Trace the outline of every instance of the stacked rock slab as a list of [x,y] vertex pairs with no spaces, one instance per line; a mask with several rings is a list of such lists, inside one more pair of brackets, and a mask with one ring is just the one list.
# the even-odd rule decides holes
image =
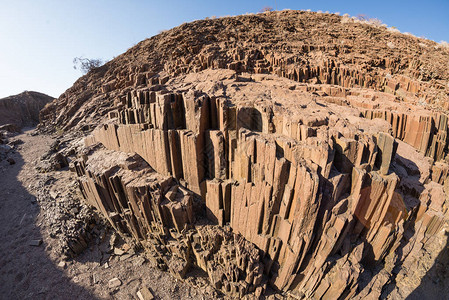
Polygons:
[[394,137],[402,140],[411,145],[424,154],[438,161],[446,158],[446,156],[449,150],[448,145],[448,138],[447,134],[448,124],[448,116],[441,113],[428,113],[424,115],[404,114],[382,110],[368,110],[363,112],[364,117],[371,119],[380,118],[385,120],[391,124]]
[[99,211],[119,233],[126,237],[131,237],[146,248],[161,269],[168,270],[180,278],[184,278],[190,267],[195,265],[203,269],[209,276],[211,284],[217,289],[235,297],[241,297],[258,289],[262,289],[264,265],[261,258],[260,250],[240,236],[225,229],[214,225],[195,225],[197,218],[201,216],[201,204],[195,203],[194,194],[177,184],[173,177],[158,174],[139,156],[105,149],[101,144],[85,148],[81,158],[73,164],[73,170],[78,174],[81,191],[88,203]]
[[159,266],[183,278],[194,265],[206,271],[213,287],[235,297],[254,292],[259,295],[266,284],[293,297],[333,299],[376,298],[415,269],[416,262],[441,233],[448,219],[448,140],[449,72],[445,67],[449,52],[432,41],[410,37],[334,15],[291,11],[199,21],[183,25],[138,44],[126,53],[83,77],[41,113],[42,127],[87,130],[97,127],[85,140],[87,148],[73,168],[79,176],[83,195],[121,234],[131,237],[154,255]]
[[[329,119],[317,117],[297,122],[269,103],[255,105],[216,98],[194,90],[181,93],[165,91],[140,90],[126,94],[119,102],[117,113],[110,113],[111,122],[97,128],[84,142],[91,148],[100,143],[115,153],[136,153],[154,169],[152,175],[159,174],[158,188],[137,186],[133,182],[123,184],[138,191],[140,207],[132,210],[134,214],[150,210],[141,205],[150,206],[161,211],[158,218],[147,219],[158,229],[154,230],[137,221],[130,221],[134,229],[126,229],[116,225],[119,231],[130,234],[155,253],[171,253],[171,258],[160,265],[184,277],[192,262],[207,271],[214,287],[232,295],[250,293],[263,282],[262,273],[272,288],[305,298],[350,298],[360,293],[360,276],[366,267],[383,261],[390,256],[394,256],[398,247],[404,247],[404,233],[411,224],[419,224],[419,228],[406,244],[422,245],[444,226],[445,218],[445,197],[438,203],[433,200],[442,190],[441,184],[432,185],[420,195],[412,194],[401,185],[399,177],[392,170],[399,141],[388,133],[371,134],[360,131],[335,130],[329,127]],[[191,242],[185,242],[188,228],[201,234],[204,229],[197,220],[204,218],[192,210],[192,199],[199,199],[198,205],[211,224],[231,227],[235,247],[242,238],[250,251],[251,266],[237,266],[239,271],[225,270],[211,262],[204,261],[202,252]],[[105,214],[113,224],[122,224],[130,218],[119,205],[112,205],[105,211],[97,204],[110,197],[90,192],[93,185],[112,192],[117,188],[104,186],[105,176],[90,171],[98,168],[89,166],[96,159],[92,158],[78,164],[84,196]],[[125,193],[122,202],[136,201],[136,193]],[[160,241],[169,234],[173,240],[167,245]],[[227,233],[222,232],[216,235],[225,242]],[[244,285],[235,286],[242,277],[246,277]],[[403,254],[401,260],[406,260],[411,251]],[[161,200],[154,202],[154,190]],[[408,200],[403,197],[412,197],[416,202]],[[193,253],[196,259],[188,260]],[[440,179],[446,175],[435,175]]]
[[[113,99],[124,90],[150,85],[155,91],[171,78],[208,69],[223,69],[256,74],[270,74],[290,79],[300,83],[330,84],[336,87],[325,92],[331,96],[342,95],[344,88],[362,88],[385,92],[403,100],[407,99],[448,109],[449,87],[445,83],[449,78],[446,66],[449,54],[446,48],[432,41],[408,36],[389,30],[383,26],[373,26],[332,14],[288,10],[261,14],[203,20],[185,24],[141,42],[122,55],[82,78],[56,101],[41,112],[42,123],[47,125],[54,124],[68,129],[78,125],[83,126],[84,115],[102,116],[108,113]],[[149,118],[149,115],[139,115],[139,118]]]

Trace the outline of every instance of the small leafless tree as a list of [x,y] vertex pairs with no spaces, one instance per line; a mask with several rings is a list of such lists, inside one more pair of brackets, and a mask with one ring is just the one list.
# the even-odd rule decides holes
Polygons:
[[269,12],[273,11],[273,7],[267,6],[266,6],[262,8],[261,11],[262,12]]
[[105,63],[102,59],[91,59],[80,57],[75,57],[73,60],[73,64],[74,64],[73,68],[81,70],[82,73],[85,74],[94,69],[99,67]]
[[382,26],[384,25],[382,21],[381,20],[376,18],[372,18],[364,14],[359,14],[355,19],[360,22],[378,27]]

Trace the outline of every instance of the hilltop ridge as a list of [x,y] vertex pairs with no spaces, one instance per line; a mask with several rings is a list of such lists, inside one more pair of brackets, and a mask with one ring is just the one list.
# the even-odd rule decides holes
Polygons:
[[202,20],[183,24],[141,42],[101,67],[80,78],[77,82],[42,112],[42,124],[56,125],[69,129],[94,112],[98,115],[105,115],[113,105],[114,99],[123,95],[131,88],[163,83],[175,76],[208,69],[229,69],[241,72],[273,74],[300,82],[324,83],[348,87],[360,87],[395,93],[400,97],[407,97],[438,110],[448,110],[449,50],[435,42],[391,31],[382,26],[374,26],[356,22],[338,15],[299,11],[280,11],[241,16]]

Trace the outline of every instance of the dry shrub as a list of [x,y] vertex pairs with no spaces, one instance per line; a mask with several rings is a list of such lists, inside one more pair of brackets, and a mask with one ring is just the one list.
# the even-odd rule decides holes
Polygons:
[[269,12],[273,11],[273,7],[267,6],[266,6],[262,8],[260,12],[263,12],[261,13],[265,12]]

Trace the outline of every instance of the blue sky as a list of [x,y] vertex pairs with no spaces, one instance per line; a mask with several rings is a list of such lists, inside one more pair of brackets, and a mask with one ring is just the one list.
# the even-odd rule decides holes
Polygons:
[[60,0],[0,0],[0,98],[27,90],[39,91],[57,97],[73,84],[81,75],[80,71],[73,69],[72,58],[81,56],[109,60],[125,51],[143,39],[153,36],[162,30],[169,29],[182,23],[213,16],[237,15],[249,12],[257,12],[265,6],[281,9],[306,9],[345,13],[355,16],[362,14],[380,19],[389,26],[395,26],[402,32],[409,32],[438,42],[442,40],[449,41],[449,0],[407,1],[365,1],[361,0],[353,1],[318,0],[312,1],[254,1],[168,0],[159,1],[139,0],[80,0],[76,1]]

